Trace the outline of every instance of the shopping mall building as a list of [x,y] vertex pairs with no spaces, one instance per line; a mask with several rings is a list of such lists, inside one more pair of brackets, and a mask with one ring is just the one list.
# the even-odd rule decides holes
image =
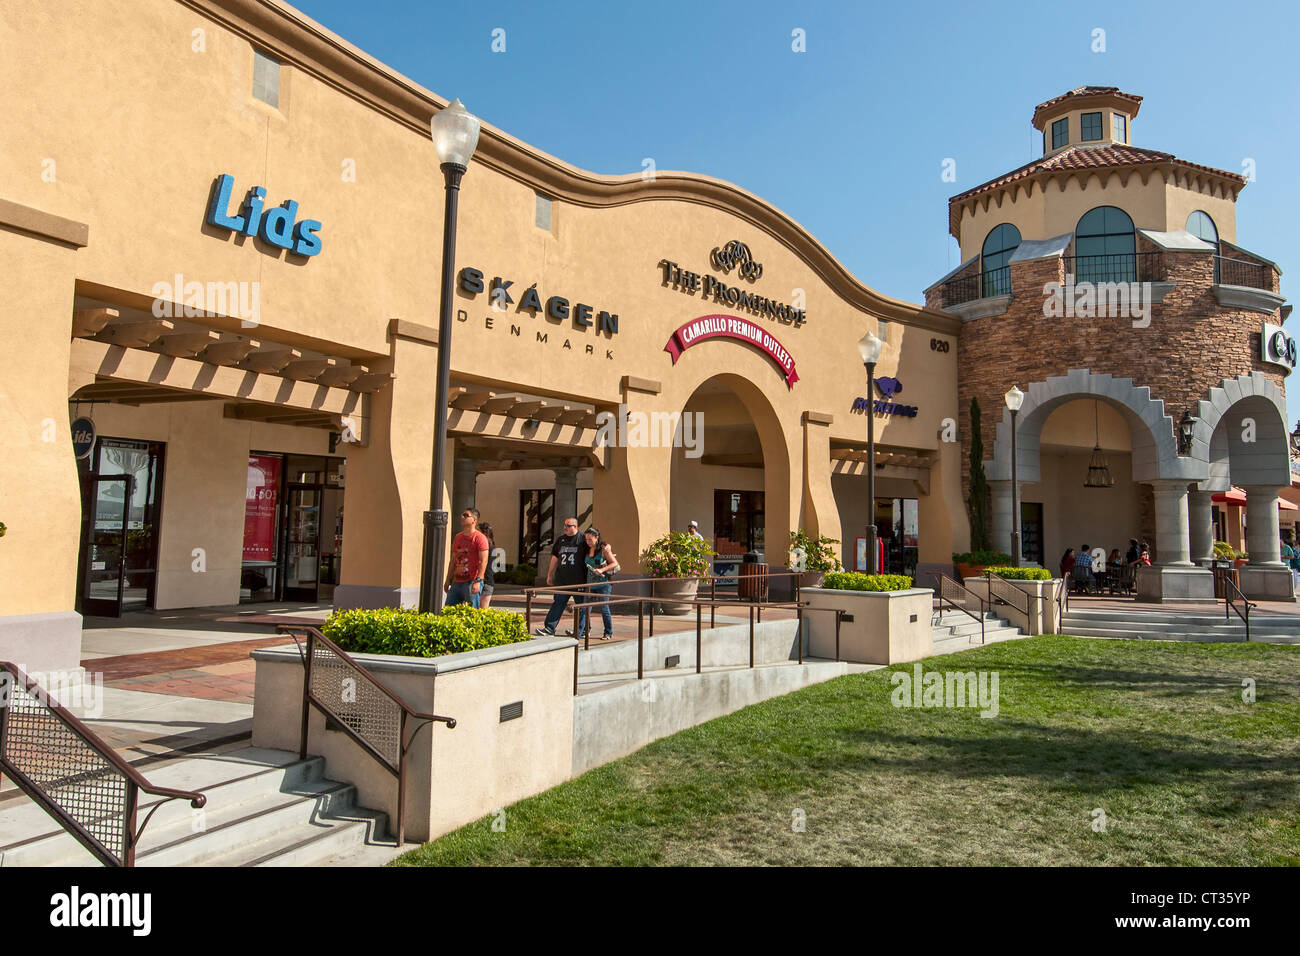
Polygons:
[[[443,183],[428,129],[446,103],[277,0],[158,0],[146,16],[83,0],[9,8],[0,17],[7,57],[0,76],[29,100],[0,155],[0,254],[7,266],[0,418],[13,447],[0,463],[0,655],[36,669],[76,665],[82,614],[298,600],[352,606],[413,605],[418,591],[435,422],[445,414],[450,438],[444,507],[478,506],[507,564],[543,563],[558,515],[597,524],[629,571],[648,542],[695,519],[726,562],[752,551],[773,567],[785,564],[790,530],[833,536],[853,567],[871,519],[886,542],[887,569],[925,576],[968,547],[969,410],[979,399],[996,546],[1010,542],[1010,420],[1001,396],[1014,383],[1026,391],[1017,441],[1026,557],[1053,566],[1058,551],[1087,539],[1112,547],[1147,536],[1161,565],[1146,596],[1167,600],[1207,594],[1209,574],[1196,566],[1214,539],[1215,496],[1244,495],[1255,590],[1275,589],[1279,490],[1291,486],[1282,384],[1296,353],[1285,334],[1277,266],[1235,245],[1234,205],[1244,178],[1130,145],[1139,98],[1110,89],[1082,88],[1037,108],[1044,158],[952,199],[949,218],[963,264],[913,305],[875,292],[776,207],[727,182],[675,171],[614,177],[586,173],[486,125],[461,188],[449,405],[435,409]],[[1044,286],[1070,276],[1154,289],[1149,320],[1051,317]],[[869,331],[885,341],[872,396],[855,345]],[[876,501],[867,503],[867,414],[876,422]],[[1094,443],[1115,483],[1084,489]],[[1241,536],[1240,509],[1222,501],[1218,537]]]

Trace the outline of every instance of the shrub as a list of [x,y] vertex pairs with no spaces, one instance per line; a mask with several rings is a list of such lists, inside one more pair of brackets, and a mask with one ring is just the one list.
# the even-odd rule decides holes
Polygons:
[[493,608],[478,610],[466,604],[444,608],[441,614],[424,613],[411,609],[362,609],[335,611],[322,628],[323,633],[347,652],[423,657],[432,657],[530,640],[522,615]]
[[1007,553],[994,550],[978,550],[976,551],[952,555],[953,561],[957,563],[982,566],[988,566],[992,565],[1005,566],[1011,561],[1011,556]]
[[[830,545],[839,544],[838,540],[824,536],[814,539],[801,530],[790,532],[791,569],[797,571],[820,572],[833,572],[842,570],[842,566]],[[796,562],[802,563],[800,567],[795,567]]]
[[1011,566],[987,566],[986,571],[1008,580],[1051,580],[1051,574],[1047,569],[1041,568],[1015,567]]
[[904,575],[882,574],[871,575],[858,572],[830,572],[826,576],[822,587],[839,590],[883,592],[906,590],[912,588],[913,578]]
[[703,577],[709,574],[711,558],[716,554],[704,538],[685,532],[670,532],[650,544],[641,556],[641,570],[655,577]]
[[1213,557],[1221,559],[1246,558],[1246,552],[1234,550],[1228,542],[1216,541],[1213,550]]

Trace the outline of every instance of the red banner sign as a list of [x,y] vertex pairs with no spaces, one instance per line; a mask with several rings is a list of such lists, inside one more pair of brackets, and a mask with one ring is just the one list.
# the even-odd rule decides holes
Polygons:
[[243,562],[268,562],[274,560],[275,520],[278,500],[281,459],[277,457],[249,455],[246,491],[246,506],[243,551]]
[[685,324],[675,331],[664,348],[671,356],[674,366],[683,351],[701,341],[713,338],[730,338],[746,342],[764,352],[777,366],[785,376],[787,384],[790,388],[798,379],[794,360],[778,340],[757,324],[736,316],[721,314],[701,316]]

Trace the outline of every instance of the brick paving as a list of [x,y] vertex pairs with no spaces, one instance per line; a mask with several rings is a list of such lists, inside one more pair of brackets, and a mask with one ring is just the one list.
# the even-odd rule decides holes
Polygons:
[[101,674],[105,687],[165,695],[252,704],[256,666],[248,655],[257,648],[284,644],[291,639],[281,635],[163,651],[88,659],[82,662],[89,672]]

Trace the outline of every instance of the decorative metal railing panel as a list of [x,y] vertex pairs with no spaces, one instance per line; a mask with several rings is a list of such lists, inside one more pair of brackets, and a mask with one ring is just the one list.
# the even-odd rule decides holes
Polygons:
[[326,713],[349,728],[396,769],[401,761],[402,743],[401,736],[402,710],[400,705],[380,689],[373,677],[357,665],[346,660],[321,641],[311,641],[312,657],[310,670],[312,697]]
[[128,811],[129,781],[105,756],[80,736],[42,699],[6,673],[8,703],[0,746],[0,757],[14,776],[20,774],[41,790],[51,802],[116,860],[123,861],[127,854],[127,828],[124,822]]
[[1029,595],[1006,580],[995,574],[988,574],[987,578],[989,585],[990,599],[1000,601],[1027,615],[1029,614]]

